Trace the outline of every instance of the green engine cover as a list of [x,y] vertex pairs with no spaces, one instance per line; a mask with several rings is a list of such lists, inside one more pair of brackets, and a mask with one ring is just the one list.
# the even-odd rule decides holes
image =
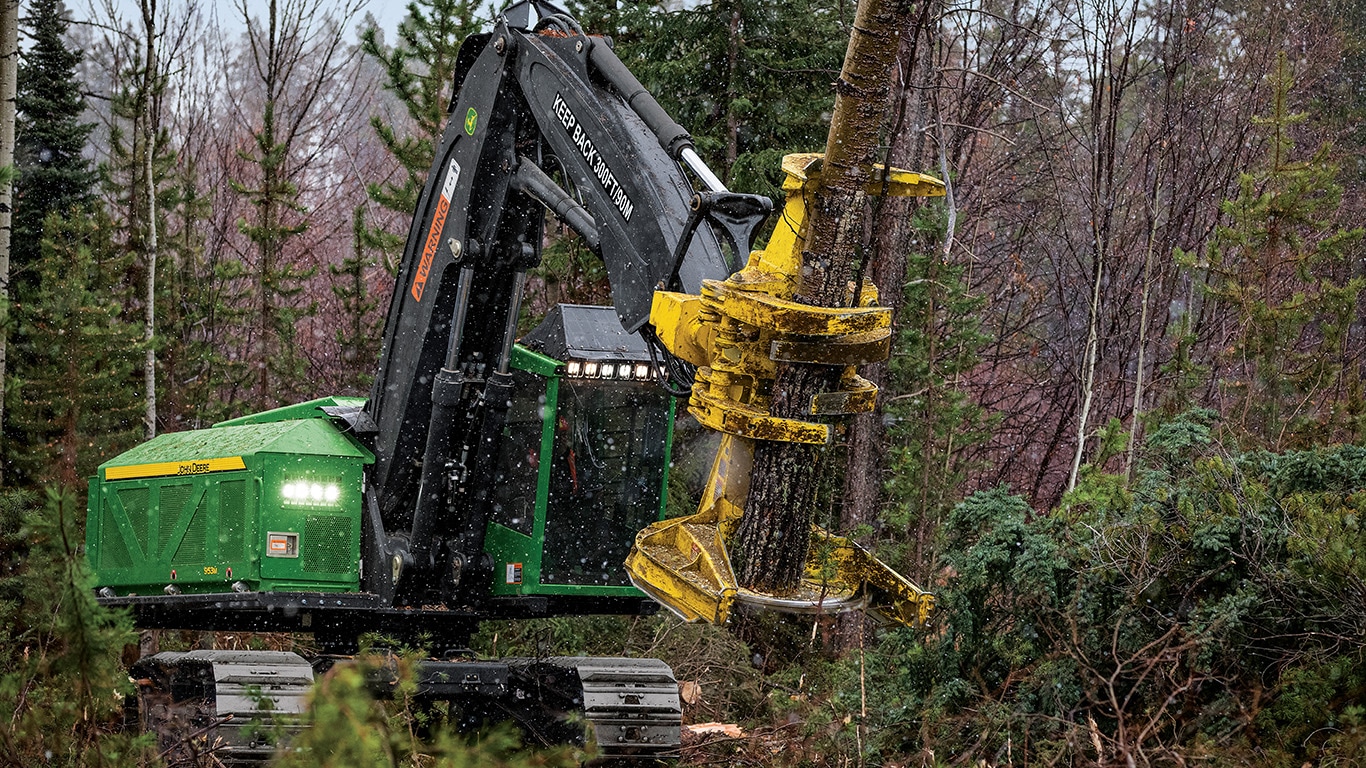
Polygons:
[[164,434],[103,464],[90,481],[87,516],[87,551],[99,585],[120,594],[154,594],[170,588],[186,593],[282,590],[311,591],[354,591],[359,588],[360,536],[364,468],[374,457],[327,419],[318,406],[344,404],[343,398],[329,398],[201,430]]

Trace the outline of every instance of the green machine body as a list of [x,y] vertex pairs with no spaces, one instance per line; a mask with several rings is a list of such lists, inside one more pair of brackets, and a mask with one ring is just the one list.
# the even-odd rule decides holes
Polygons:
[[322,417],[319,404],[343,405],[349,398],[330,398],[221,424],[209,429],[164,434],[101,465],[90,483],[87,513],[87,551],[99,583],[118,594],[193,593],[232,591],[353,591],[359,588],[360,534],[364,466],[374,461],[371,453],[326,418],[299,418],[312,412]]
[[[162,435],[101,465],[89,485],[87,549],[102,594],[110,597],[238,592],[364,592],[365,469],[374,457],[346,420],[330,414],[363,408],[363,398],[329,397],[224,422],[207,429]],[[675,412],[675,400],[658,385],[658,372],[638,338],[624,335],[609,307],[557,307],[539,328],[513,348],[510,365],[516,386],[498,450],[484,549],[494,568],[487,595],[512,601],[524,598],[566,599],[566,610],[584,599],[645,598],[628,580],[623,564],[638,531],[664,516]]]

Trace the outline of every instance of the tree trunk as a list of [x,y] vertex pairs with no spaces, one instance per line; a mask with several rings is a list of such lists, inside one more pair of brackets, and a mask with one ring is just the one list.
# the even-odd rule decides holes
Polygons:
[[1152,276],[1154,249],[1157,241],[1161,192],[1161,157],[1159,156],[1149,199],[1151,203],[1149,211],[1150,225],[1143,269],[1142,286],[1137,344],[1137,358],[1134,390],[1131,411],[1131,423],[1126,454],[1124,474],[1126,479],[1130,478],[1134,463],[1144,399],[1147,334],[1150,315],[1150,295],[1152,287]]
[[[930,11],[937,3],[922,1],[915,23],[902,34],[893,88],[898,105],[889,127],[887,167],[914,169],[923,166],[926,142],[924,129],[930,80]],[[847,462],[840,521],[841,530],[851,533],[864,526],[876,527],[880,520],[888,436],[880,402],[875,412],[856,416],[850,420],[846,452]],[[880,304],[891,308],[894,322],[899,322],[903,306],[908,254],[915,247],[916,233],[910,221],[921,201],[912,197],[883,197],[874,208],[871,234],[872,258],[867,273],[880,292]],[[870,621],[860,613],[840,615],[835,639],[839,649],[847,652],[862,647]],[[862,375],[883,390],[890,376],[887,360],[868,365]]]
[[[18,12],[19,0],[0,0],[0,168],[12,167],[14,163],[18,49]],[[7,342],[10,324],[9,311],[10,253],[12,226],[13,179],[0,183],[0,435],[4,425],[5,382],[7,362]],[[3,461],[0,461],[0,484],[3,484]]]
[[[156,281],[158,246],[156,183],[154,175],[154,160],[157,133],[154,92],[158,85],[157,63],[155,50],[156,32],[155,17],[157,0],[141,0],[141,11],[145,37],[145,53],[142,88],[141,141],[143,182],[145,186],[147,219],[145,240],[146,290],[144,342],[146,346],[144,364],[145,409],[144,424],[146,439],[156,437],[157,425],[155,325]],[[136,135],[132,138],[136,146],[139,139]]]
[[259,148],[262,176],[260,196],[257,205],[262,236],[258,243],[259,271],[257,276],[259,336],[256,340],[257,390],[257,410],[265,410],[281,404],[272,396],[271,361],[277,328],[275,297],[272,292],[275,271],[281,260],[280,225],[281,157],[277,155],[277,135],[275,117],[276,99],[280,86],[278,68],[280,56],[280,23],[276,0],[270,0],[265,53],[266,60],[262,80],[266,95]]
[[[926,103],[929,81],[928,42],[925,38],[930,20],[928,12],[934,3],[923,2],[914,24],[903,31],[893,85],[898,105],[889,127],[889,146],[886,164],[891,167],[914,169],[924,164]],[[882,492],[882,474],[886,435],[880,402],[876,411],[850,418],[847,446],[847,462],[840,522],[842,530],[851,531],[861,526],[876,524]],[[907,255],[914,246],[916,235],[910,221],[921,201],[915,197],[883,197],[874,208],[870,237],[871,253],[868,275],[880,291],[880,303],[892,310],[894,322],[900,317],[903,300]],[[888,370],[887,360],[868,365],[862,375],[881,389],[886,382]]]
[[[841,75],[836,84],[836,98],[819,187],[813,197],[802,272],[803,282],[796,300],[822,307],[847,305],[850,281],[857,275],[857,255],[863,239],[865,188],[871,179],[889,94],[888,72],[893,68],[901,29],[906,29],[911,6],[889,0],[862,0],[859,4]],[[757,445],[749,495],[737,536],[737,577],[744,587],[777,594],[794,589],[800,582],[807,552],[812,511],[828,448],[793,443],[761,442]],[[837,388],[841,369],[829,366],[779,364],[770,411],[777,417],[809,418],[812,395]]]

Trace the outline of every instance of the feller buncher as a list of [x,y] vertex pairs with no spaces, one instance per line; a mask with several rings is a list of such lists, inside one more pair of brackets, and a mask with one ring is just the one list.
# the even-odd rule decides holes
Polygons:
[[[829,442],[828,418],[872,409],[876,391],[854,368],[888,355],[891,319],[871,285],[862,286],[860,306],[825,310],[794,302],[809,196],[819,181],[820,155],[787,156],[784,207],[764,251],[750,251],[773,206],[769,198],[729,191],[696,154],[691,140],[614,55],[610,40],[588,34],[559,8],[534,0],[505,8],[489,32],[469,37],[459,50],[450,115],[416,210],[389,309],[378,370],[369,399],[330,397],[226,421],[204,430],[164,434],[101,465],[89,486],[88,551],[104,605],[128,607],[140,628],[310,632],[329,655],[353,653],[363,632],[459,649],[482,620],[654,612],[660,603],[687,619],[722,623],[737,605],[806,612],[863,609],[905,626],[925,622],[933,598],[849,541],[815,530],[806,585],[788,595],[759,594],[737,585],[726,550],[742,511],[755,440]],[[419,696],[444,700],[469,723],[513,718],[536,740],[573,738],[570,714],[586,720],[603,755],[657,755],[678,747],[682,708],[672,671],[659,660],[580,657],[486,661],[458,655],[426,661],[419,670]],[[142,723],[167,739],[211,725],[229,760],[261,758],[271,749],[239,725],[255,717],[260,691],[278,714],[300,711],[316,665],[292,653],[195,651],[152,655],[135,665]],[[527,271],[540,264],[545,210],[576,232],[606,266],[614,307],[560,306],[519,341],[516,330]],[[690,516],[664,519],[676,397],[722,438],[700,508]],[[809,420],[779,419],[767,412],[775,365],[781,361],[837,366],[845,371],[840,390],[815,396]],[[939,195],[944,185],[928,176],[891,169],[870,194]]]

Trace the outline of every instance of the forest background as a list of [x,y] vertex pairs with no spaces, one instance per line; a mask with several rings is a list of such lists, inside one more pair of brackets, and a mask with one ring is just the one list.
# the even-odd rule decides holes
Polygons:
[[[670,622],[603,619],[490,628],[481,639],[491,650],[660,654],[688,684],[687,721],[739,721],[747,737],[689,743],[684,759],[759,764],[1065,764],[1360,765],[1366,762],[1366,448],[1366,308],[1361,215],[1366,198],[1366,5],[1350,0],[921,0],[906,17],[886,129],[886,158],[950,182],[944,200],[874,202],[867,267],[899,319],[893,359],[867,373],[884,387],[879,412],[849,424],[838,447],[852,462],[822,495],[826,523],[858,535],[939,598],[939,613],[929,630],[873,633],[826,618],[734,635]],[[396,36],[382,34],[351,0],[278,0],[267,8],[142,0],[138,14],[37,0],[23,4],[12,247],[3,322],[3,649],[1,754],[12,763],[121,764],[151,757],[146,742],[113,733],[127,623],[94,607],[80,551],[83,481],[99,463],[147,437],[327,394],[367,394],[394,269],[445,113],[457,43],[487,25],[494,9],[458,0],[415,1]],[[719,0],[682,6],[586,0],[571,7],[587,29],[612,35],[618,54],[697,141],[700,152],[733,189],[777,196],[781,155],[822,147],[854,5],[836,0]],[[561,229],[534,278],[527,322],[558,301],[606,303],[605,273],[583,246]],[[455,758],[455,742],[426,742],[338,681],[331,689],[357,729],[355,749],[375,749],[375,764]],[[890,231],[913,247],[879,247]]]

